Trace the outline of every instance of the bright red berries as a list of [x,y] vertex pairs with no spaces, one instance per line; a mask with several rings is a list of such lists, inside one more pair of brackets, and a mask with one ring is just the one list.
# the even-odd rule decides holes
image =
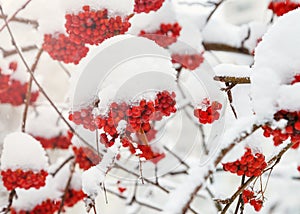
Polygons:
[[200,109],[195,109],[194,112],[194,116],[198,118],[200,123],[205,124],[210,124],[219,119],[220,118],[220,114],[219,111],[221,110],[222,106],[222,104],[216,101],[213,101],[210,105],[210,100],[206,98],[202,101]]
[[73,206],[87,196],[86,195],[82,190],[69,189],[66,194],[65,199],[64,206],[70,207],[74,207]]
[[75,155],[75,160],[78,164],[81,169],[86,170],[93,166],[97,165],[101,160],[101,159],[94,151],[87,147],[79,147],[79,148],[74,146],[73,149],[73,151]]
[[300,82],[300,74],[296,74],[294,77],[294,79],[291,83],[292,86],[294,84]]
[[63,34],[56,35],[46,34],[44,37],[43,49],[50,55],[52,59],[64,62],[65,63],[71,63],[78,64],[82,58],[84,58],[87,54],[89,50],[90,49],[83,44],[85,43],[76,43],[70,40],[71,39]]
[[32,209],[31,211],[27,211],[23,210],[17,211],[13,208],[11,208],[11,214],[53,214],[57,211],[58,211],[60,206],[60,202],[56,202],[52,200],[48,199],[39,204]]
[[245,175],[245,176],[249,177],[256,176],[254,177],[260,176],[263,172],[263,171],[267,166],[264,155],[260,153],[256,153],[254,156],[250,148],[246,148],[246,152],[245,153],[241,158],[240,160],[236,160],[236,161],[223,164],[223,169],[232,173],[236,173],[239,176]]
[[176,42],[181,30],[181,27],[177,22],[173,24],[166,24],[162,23],[159,30],[152,32],[141,31],[140,34],[140,36],[145,37],[156,42],[156,43],[162,47],[167,47]]
[[68,149],[71,144],[72,144],[71,141],[73,134],[70,132],[68,132],[66,136],[64,135],[60,135],[56,137],[50,138],[50,139],[42,137],[36,136],[34,136],[35,138],[36,139],[42,144],[43,148],[48,149]]
[[281,16],[288,12],[298,8],[300,5],[299,3],[293,2],[289,0],[285,0],[283,1],[279,1],[273,2],[273,1],[269,3],[268,9],[272,10],[277,16]]
[[39,189],[41,187],[45,186],[45,181],[48,174],[45,170],[41,170],[38,172],[28,171],[24,171],[20,169],[15,170],[7,169],[8,170],[1,171],[1,174],[4,186],[10,191],[18,187],[18,188],[22,188],[26,189],[33,188]]
[[172,54],[172,62],[175,63],[179,63],[182,67],[190,70],[194,70],[200,66],[203,62],[204,60],[203,53],[199,53],[201,54]]
[[283,119],[287,121],[287,125],[282,129],[276,128],[274,129],[267,125],[266,125],[262,127],[264,131],[264,136],[267,137],[273,136],[273,141],[275,146],[277,146],[281,144],[286,140],[290,138],[291,142],[295,144],[291,147],[295,149],[299,147],[300,143],[300,112],[290,112],[283,110],[282,110],[274,114],[274,120],[277,121]]
[[259,199],[256,199],[257,197],[254,193],[253,191],[246,189],[244,191],[243,189],[242,198],[243,201],[246,205],[246,203],[250,203],[250,205],[254,207],[255,211],[260,211],[263,205],[263,201]]
[[139,13],[146,12],[144,13],[149,13],[151,11],[157,11],[162,5],[164,1],[165,0],[135,0],[134,11],[134,12]]
[[73,122],[77,125],[84,125],[82,126],[86,129],[88,129],[91,131],[95,131],[96,129],[96,125],[93,113],[92,114],[93,107],[89,106],[91,107],[84,108],[79,111],[75,111],[71,114],[69,116],[69,120]]
[[[7,74],[2,74],[0,68],[0,103],[4,104],[8,103],[14,106],[18,106],[23,104],[26,96],[28,85],[28,83],[22,83],[18,80],[12,78],[11,75]],[[37,100],[39,93],[37,90],[36,92],[32,92],[30,102],[34,102]],[[11,62],[9,65],[9,69],[14,72],[16,71],[17,67],[17,62]]]
[[97,45],[104,41],[104,40],[117,35],[123,34],[127,31],[130,26],[129,20],[130,16],[123,18],[120,16],[113,17],[109,17],[107,9],[99,10],[91,10],[89,6],[85,5],[87,6],[83,6],[83,11],[76,14],[68,14],[65,16],[66,20],[65,27],[68,34],[69,34],[70,40],[79,45],[85,43],[93,45]]

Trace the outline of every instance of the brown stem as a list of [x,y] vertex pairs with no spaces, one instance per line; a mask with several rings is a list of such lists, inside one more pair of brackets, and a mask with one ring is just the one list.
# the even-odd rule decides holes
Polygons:
[[[243,203],[242,196],[242,192],[239,196],[238,202],[235,210],[234,214],[238,214],[239,206],[240,208],[241,203]],[[245,181],[245,175],[243,175],[241,181],[241,185],[242,187]]]
[[206,21],[207,24],[209,21],[212,17],[219,7],[224,1],[225,0],[221,0],[217,3],[215,3],[215,7],[211,12],[207,18]]
[[64,190],[64,194],[63,194],[62,198],[58,212],[58,214],[59,214],[63,211],[63,207],[66,199],[67,194],[68,194],[69,189],[72,179],[75,169],[75,166],[76,162],[73,162],[70,167],[70,175],[68,179],[67,183]]
[[203,47],[204,45],[205,50],[210,51],[221,51],[237,53],[243,54],[247,55],[252,56],[252,55],[251,51],[244,47],[235,47],[225,44],[219,43],[215,43],[203,42]]
[[74,159],[74,156],[71,156],[65,160],[53,173],[50,174],[54,177],[55,177],[55,176],[67,163],[73,159]]
[[8,214],[10,212],[13,201],[13,200],[16,196],[16,192],[14,188],[9,194],[8,199],[8,205],[2,209],[1,213],[3,212],[4,214]]
[[[23,114],[22,125],[22,132],[25,132],[26,127],[27,115],[30,103],[32,90],[32,82],[33,80],[31,75],[28,83],[26,96],[25,101],[25,106]],[[35,61],[32,66],[31,69],[32,72],[35,72],[37,65],[43,52],[43,49],[40,49],[37,54]]]
[[[19,54],[18,53],[16,49],[12,50],[5,50],[4,48],[0,47],[0,49],[2,52],[3,58],[5,58],[15,54]],[[29,45],[31,46],[22,47],[20,48],[22,52],[26,52],[34,50],[38,48],[36,45]]]
[[250,77],[238,77],[222,76],[216,76],[215,75],[214,80],[227,83],[238,84],[250,84],[251,82]]

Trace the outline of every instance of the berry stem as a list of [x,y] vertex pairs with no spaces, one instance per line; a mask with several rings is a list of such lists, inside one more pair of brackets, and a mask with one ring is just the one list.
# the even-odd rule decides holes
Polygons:
[[13,199],[17,196],[16,193],[15,189],[13,189],[9,194],[8,199],[8,203],[7,207],[4,207],[1,212],[1,213],[3,212],[4,214],[8,214],[10,212],[13,201]]
[[[5,58],[18,53],[17,52],[15,49],[11,50],[5,50],[4,48],[0,47],[0,49],[2,52],[3,58]],[[31,45],[23,47],[20,48],[22,52],[26,52],[37,49],[37,46],[35,45]]]
[[[234,214],[238,214],[238,211],[240,206],[243,202],[242,197],[242,193],[240,193],[236,208]],[[241,179],[241,186],[243,186],[245,181],[245,175],[243,175]]]

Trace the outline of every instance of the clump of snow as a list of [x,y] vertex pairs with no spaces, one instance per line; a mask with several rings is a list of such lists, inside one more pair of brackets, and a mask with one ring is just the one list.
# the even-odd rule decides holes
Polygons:
[[263,40],[259,44],[255,51],[255,62],[251,74],[251,94],[253,102],[253,107],[257,116],[262,119],[272,119],[275,112],[282,109],[293,111],[300,110],[299,97],[299,88],[298,84],[290,85],[294,75],[300,71],[300,53],[297,44],[300,44],[300,27],[298,22],[300,17],[300,9],[297,9],[279,18],[278,20],[263,37]]
[[258,40],[262,38],[262,37],[266,32],[268,28],[266,24],[266,23],[254,21],[248,24],[248,28],[250,32],[249,31],[250,35],[249,38],[245,41],[244,45],[247,49],[252,50],[254,50],[256,46],[257,46],[259,41]]
[[128,31],[129,34],[138,35],[139,35],[141,30],[143,30],[148,33],[150,33],[160,29],[160,25],[163,23],[166,24],[170,23],[172,24],[177,22],[177,20],[172,1],[165,1],[161,8],[159,10],[155,11],[151,11],[150,13],[146,14],[145,13],[135,14],[130,20],[131,26]]
[[51,106],[41,105],[43,106],[36,107],[34,111],[33,110],[29,116],[28,115],[27,126],[27,132],[33,135],[34,136],[48,138],[48,139],[62,135],[66,135],[67,134],[68,128],[64,122],[60,119],[58,115],[55,111]]
[[48,159],[45,151],[42,147],[39,141],[35,140],[34,138],[27,134],[20,132],[15,132],[6,136],[4,140],[3,149],[1,159],[1,169],[3,170],[10,169],[14,170],[19,169],[37,171],[44,169],[44,170],[48,168]]
[[216,76],[229,77],[249,77],[250,75],[251,70],[249,66],[245,65],[241,65],[225,64],[220,64],[216,66],[215,65],[214,69]]
[[223,21],[215,19],[211,19],[207,24],[202,31],[203,35],[203,40],[208,43],[218,43],[230,45],[234,47],[240,47],[241,45],[242,40],[247,37],[248,32],[248,28],[244,25],[240,27],[232,24],[227,23]]

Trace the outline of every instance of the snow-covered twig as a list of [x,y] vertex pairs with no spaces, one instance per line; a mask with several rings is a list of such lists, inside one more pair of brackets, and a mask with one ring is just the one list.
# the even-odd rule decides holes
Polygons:
[[[10,50],[5,50],[4,48],[0,47],[0,50],[2,53],[3,58],[5,58],[15,54],[17,54],[17,53],[16,49]],[[20,48],[22,52],[26,52],[31,51],[37,49],[37,46],[35,45],[29,45],[31,46],[22,47]]]

